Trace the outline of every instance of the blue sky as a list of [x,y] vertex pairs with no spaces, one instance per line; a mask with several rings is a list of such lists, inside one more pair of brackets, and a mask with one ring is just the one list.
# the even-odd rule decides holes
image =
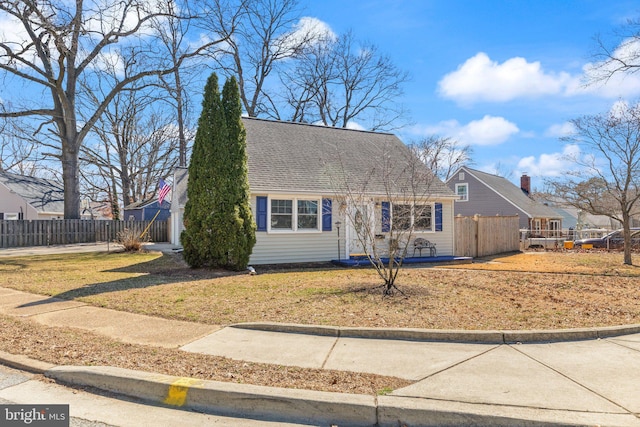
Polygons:
[[396,132],[406,143],[434,133],[452,137],[473,146],[473,167],[493,173],[499,165],[501,173],[509,172],[514,183],[524,171],[533,177],[532,187],[542,187],[544,177],[559,175],[571,166],[562,157],[564,152],[574,149],[558,139],[568,130],[567,121],[583,115],[606,112],[619,100],[634,101],[640,96],[640,75],[616,79],[604,87],[587,87],[583,85],[586,66],[594,61],[595,35],[609,37],[630,18],[640,17],[640,3],[631,1],[555,0],[518,1],[494,0],[402,0],[318,1],[308,0],[303,15],[323,20],[336,34],[352,29],[357,38],[374,43],[400,67],[411,74],[411,80],[405,87],[404,105],[410,110],[413,125]]

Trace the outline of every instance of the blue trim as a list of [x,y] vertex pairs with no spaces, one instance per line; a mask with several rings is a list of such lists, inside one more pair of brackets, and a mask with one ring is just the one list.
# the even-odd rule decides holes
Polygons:
[[268,205],[266,196],[256,196],[256,219],[257,231],[267,231],[267,207]]
[[443,231],[443,208],[442,203],[435,203],[435,231]]
[[390,230],[390,202],[383,202],[381,203],[382,211],[382,232],[389,232]]
[[332,200],[329,198],[322,198],[322,231],[332,231]]

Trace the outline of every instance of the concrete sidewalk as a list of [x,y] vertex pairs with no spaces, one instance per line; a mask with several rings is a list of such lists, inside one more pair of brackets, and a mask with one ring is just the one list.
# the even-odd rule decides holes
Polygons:
[[95,387],[169,406],[235,416],[316,425],[409,426],[452,425],[564,425],[640,426],[640,324],[626,327],[561,331],[432,331],[413,329],[376,329],[267,324],[248,324],[225,327],[173,321],[94,307],[81,303],[34,295],[0,287],[0,314],[27,317],[46,325],[87,329],[122,341],[156,346],[180,348],[185,351],[224,356],[239,360],[324,369],[344,370],[394,376],[414,381],[412,385],[381,396],[372,396],[283,389],[199,380],[106,367],[53,366],[17,355],[0,353],[0,363],[41,373],[62,382]]
[[[0,355],[6,364],[44,372],[48,376],[64,382],[101,388],[159,403],[229,415],[324,425],[397,425],[398,421],[408,425],[583,425],[640,426],[640,333],[602,339],[564,342],[513,344],[483,342],[495,339],[495,331],[473,343],[419,341],[341,336],[354,333],[338,329],[282,325],[281,330],[318,333],[273,332],[279,325],[251,325],[224,328],[187,322],[179,322],[88,306],[84,304],[39,296],[0,287],[0,313],[30,318],[45,325],[83,328],[127,342],[169,347],[249,361],[315,368],[364,372],[401,377],[416,383],[381,397],[282,389],[180,378],[107,367],[55,367],[7,354]],[[360,330],[361,334],[391,336],[394,331]],[[422,331],[413,329],[413,336],[419,338]]]

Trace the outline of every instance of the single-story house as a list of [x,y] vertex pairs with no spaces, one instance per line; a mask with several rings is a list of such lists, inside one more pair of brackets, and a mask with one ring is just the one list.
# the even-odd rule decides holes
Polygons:
[[[403,221],[415,221],[416,229],[413,238],[422,237],[437,245],[437,255],[454,256],[454,201],[457,197],[421,163],[418,168],[422,174],[434,178],[428,181],[428,198],[421,198],[421,218],[414,217],[409,188],[394,189],[409,170],[407,159],[415,159],[408,147],[394,135],[389,134],[252,118],[242,118],[247,137],[248,171],[252,211],[257,225],[256,242],[250,260],[250,264],[265,264],[328,261],[363,253],[366,249],[357,237],[356,228],[366,224],[375,230],[376,243],[388,242],[390,229],[394,223],[394,213],[403,213]],[[178,244],[183,225],[183,216],[187,195],[188,170],[179,167],[174,174],[171,228],[171,243]]]
[[64,215],[64,190],[62,185],[45,179],[15,174],[0,170],[0,220],[22,220],[51,219],[62,219]]
[[170,219],[171,214],[170,210],[171,204],[165,199],[163,201],[161,206],[159,206],[157,197],[156,199],[149,200],[132,203],[124,207],[124,212],[123,219],[126,220],[148,221],[155,220],[162,221]]
[[550,207],[531,198],[530,176],[522,174],[520,188],[505,178],[463,166],[456,171],[445,183],[458,195],[458,199],[455,203],[455,215],[468,216],[478,215],[487,216],[503,216],[518,215],[520,229],[527,230],[534,236],[552,237],[560,234],[562,230],[562,215]]

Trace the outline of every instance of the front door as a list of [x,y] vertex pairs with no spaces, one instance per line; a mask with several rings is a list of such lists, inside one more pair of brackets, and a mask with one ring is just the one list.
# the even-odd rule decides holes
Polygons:
[[375,221],[373,207],[372,203],[352,204],[347,210],[347,254],[351,255],[362,255],[370,252],[372,240],[375,238]]

